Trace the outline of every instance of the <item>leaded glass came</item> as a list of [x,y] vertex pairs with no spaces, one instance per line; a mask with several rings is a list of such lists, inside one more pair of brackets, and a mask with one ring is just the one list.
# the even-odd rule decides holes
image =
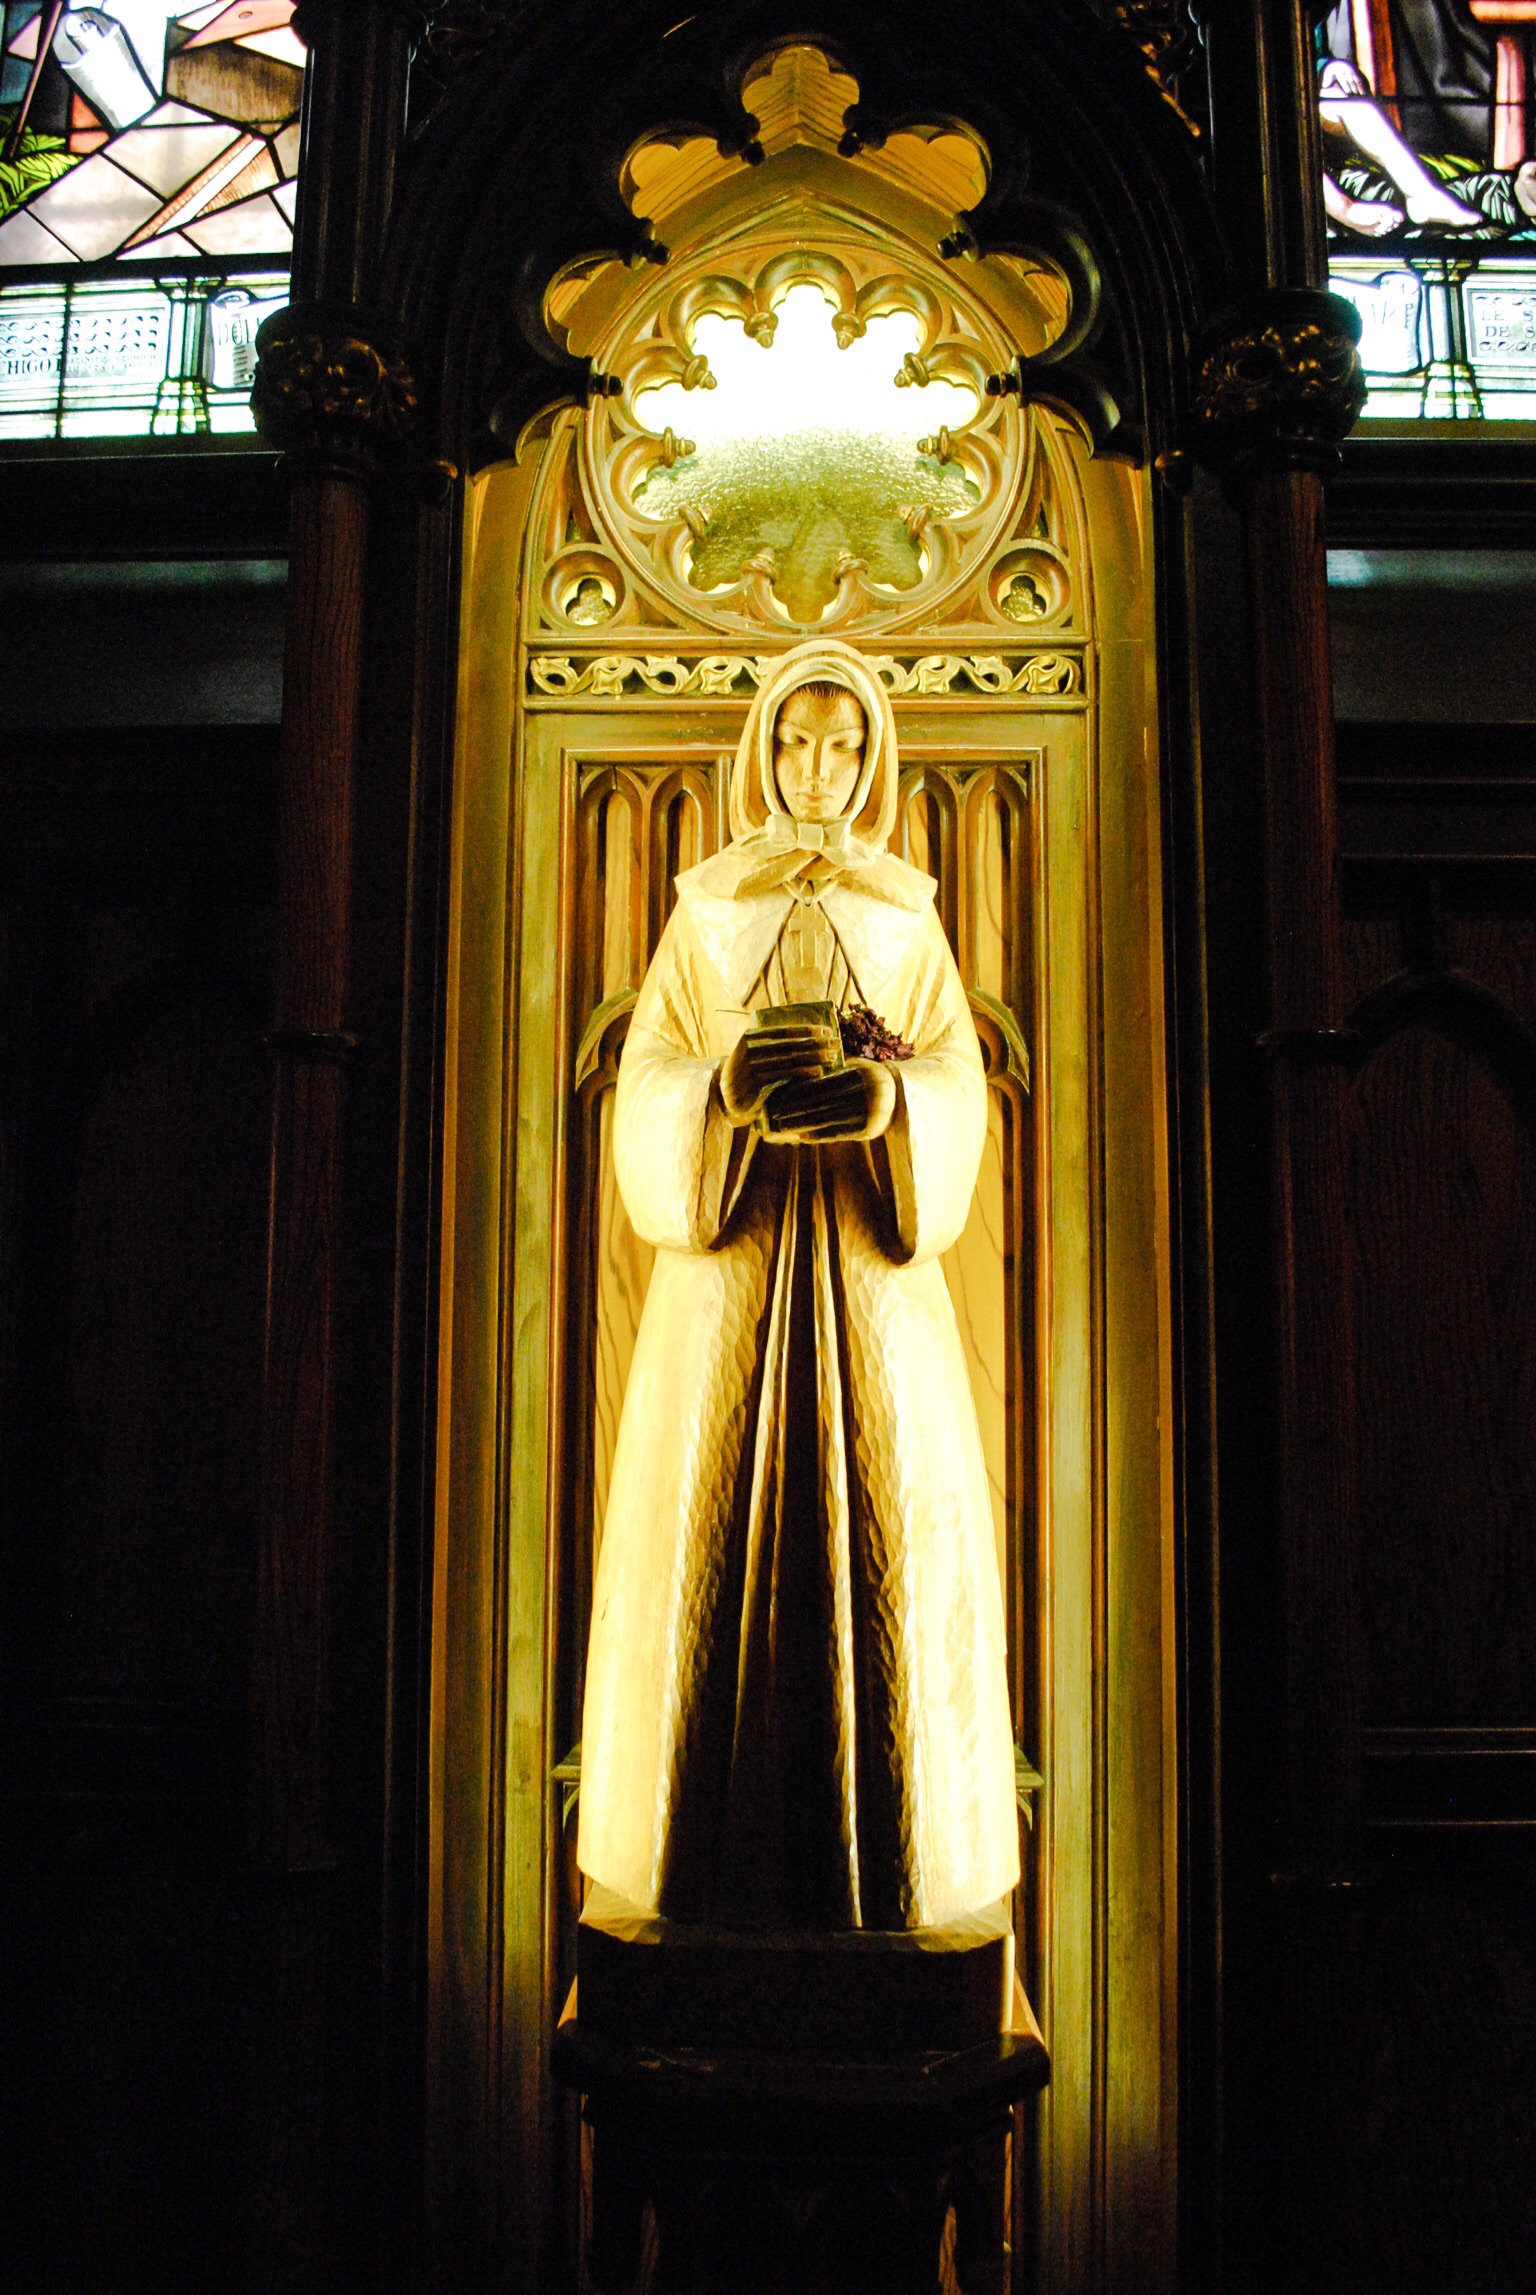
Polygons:
[[1339,0],[1318,33],[1318,91],[1333,288],[1356,304],[1363,321],[1361,352],[1369,381],[1368,417],[1536,419],[1536,125],[1532,113],[1531,45],[1536,35],[1536,0]]
[[54,0],[0,0],[0,438],[248,430],[252,340],[262,317],[286,300],[299,151],[299,115],[306,51],[292,28],[293,0],[212,0],[188,9],[157,0],[110,0],[83,8]]

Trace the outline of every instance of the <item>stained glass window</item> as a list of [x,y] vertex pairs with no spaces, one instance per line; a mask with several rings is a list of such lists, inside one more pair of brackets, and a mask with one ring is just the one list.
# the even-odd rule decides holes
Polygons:
[[1332,285],[1359,308],[1369,391],[1367,417],[1536,419],[1536,86],[1536,0],[1340,0],[1319,29],[1317,54]]
[[250,429],[248,398],[255,326],[286,298],[286,267],[292,239],[305,49],[292,29],[293,0],[210,0],[189,9],[160,0],[109,0],[84,8],[59,0],[0,0],[0,437]]

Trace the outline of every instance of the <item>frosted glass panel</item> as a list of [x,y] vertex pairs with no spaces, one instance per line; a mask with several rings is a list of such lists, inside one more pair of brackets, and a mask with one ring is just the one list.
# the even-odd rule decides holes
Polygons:
[[764,317],[751,321],[705,312],[691,326],[694,366],[686,378],[636,391],[635,419],[666,443],[666,453],[634,490],[635,509],[662,522],[685,520],[693,536],[688,572],[700,590],[722,590],[759,568],[783,610],[795,621],[813,622],[835,598],[841,577],[854,561],[877,583],[908,590],[922,578],[925,525],[973,508],[980,494],[950,452],[950,435],[975,419],[983,401],[968,385],[928,374],[919,356],[922,326],[913,311],[897,310],[870,317],[852,334],[820,286],[806,282],[791,287]]

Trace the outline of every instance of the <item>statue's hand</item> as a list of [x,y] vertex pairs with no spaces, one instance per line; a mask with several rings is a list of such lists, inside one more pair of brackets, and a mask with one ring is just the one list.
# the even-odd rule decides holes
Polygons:
[[719,1075],[721,1100],[730,1123],[739,1127],[756,1120],[772,1091],[789,1083],[819,1079],[840,1051],[829,1028],[809,1024],[747,1030],[723,1063]]
[[855,1061],[831,1075],[781,1084],[771,1095],[766,1106],[765,1136],[771,1140],[810,1144],[874,1139],[887,1131],[897,1111],[897,1079],[889,1066],[879,1061]]

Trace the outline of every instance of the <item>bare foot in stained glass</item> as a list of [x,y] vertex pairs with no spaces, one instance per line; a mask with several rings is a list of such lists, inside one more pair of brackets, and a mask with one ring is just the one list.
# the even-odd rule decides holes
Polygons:
[[1406,217],[1402,209],[1384,201],[1369,201],[1353,198],[1342,189],[1331,175],[1325,173],[1323,181],[1325,208],[1331,219],[1353,232],[1370,237],[1385,236],[1401,227]]
[[[1480,213],[1454,196],[1428,169],[1372,95],[1369,85],[1356,67],[1340,58],[1326,62],[1319,79],[1319,115],[1324,127],[1340,130],[1361,152],[1374,161],[1400,193],[1408,220],[1415,225],[1455,229],[1475,228],[1484,221]],[[1354,229],[1365,228],[1344,215],[1335,215]],[[1370,235],[1380,235],[1382,228],[1378,223]],[[1330,200],[1329,213],[1336,213]]]
[[1470,207],[1428,178],[1425,187],[1408,187],[1404,193],[1409,220],[1418,226],[1434,225],[1456,229],[1479,226],[1484,220],[1479,211]]

